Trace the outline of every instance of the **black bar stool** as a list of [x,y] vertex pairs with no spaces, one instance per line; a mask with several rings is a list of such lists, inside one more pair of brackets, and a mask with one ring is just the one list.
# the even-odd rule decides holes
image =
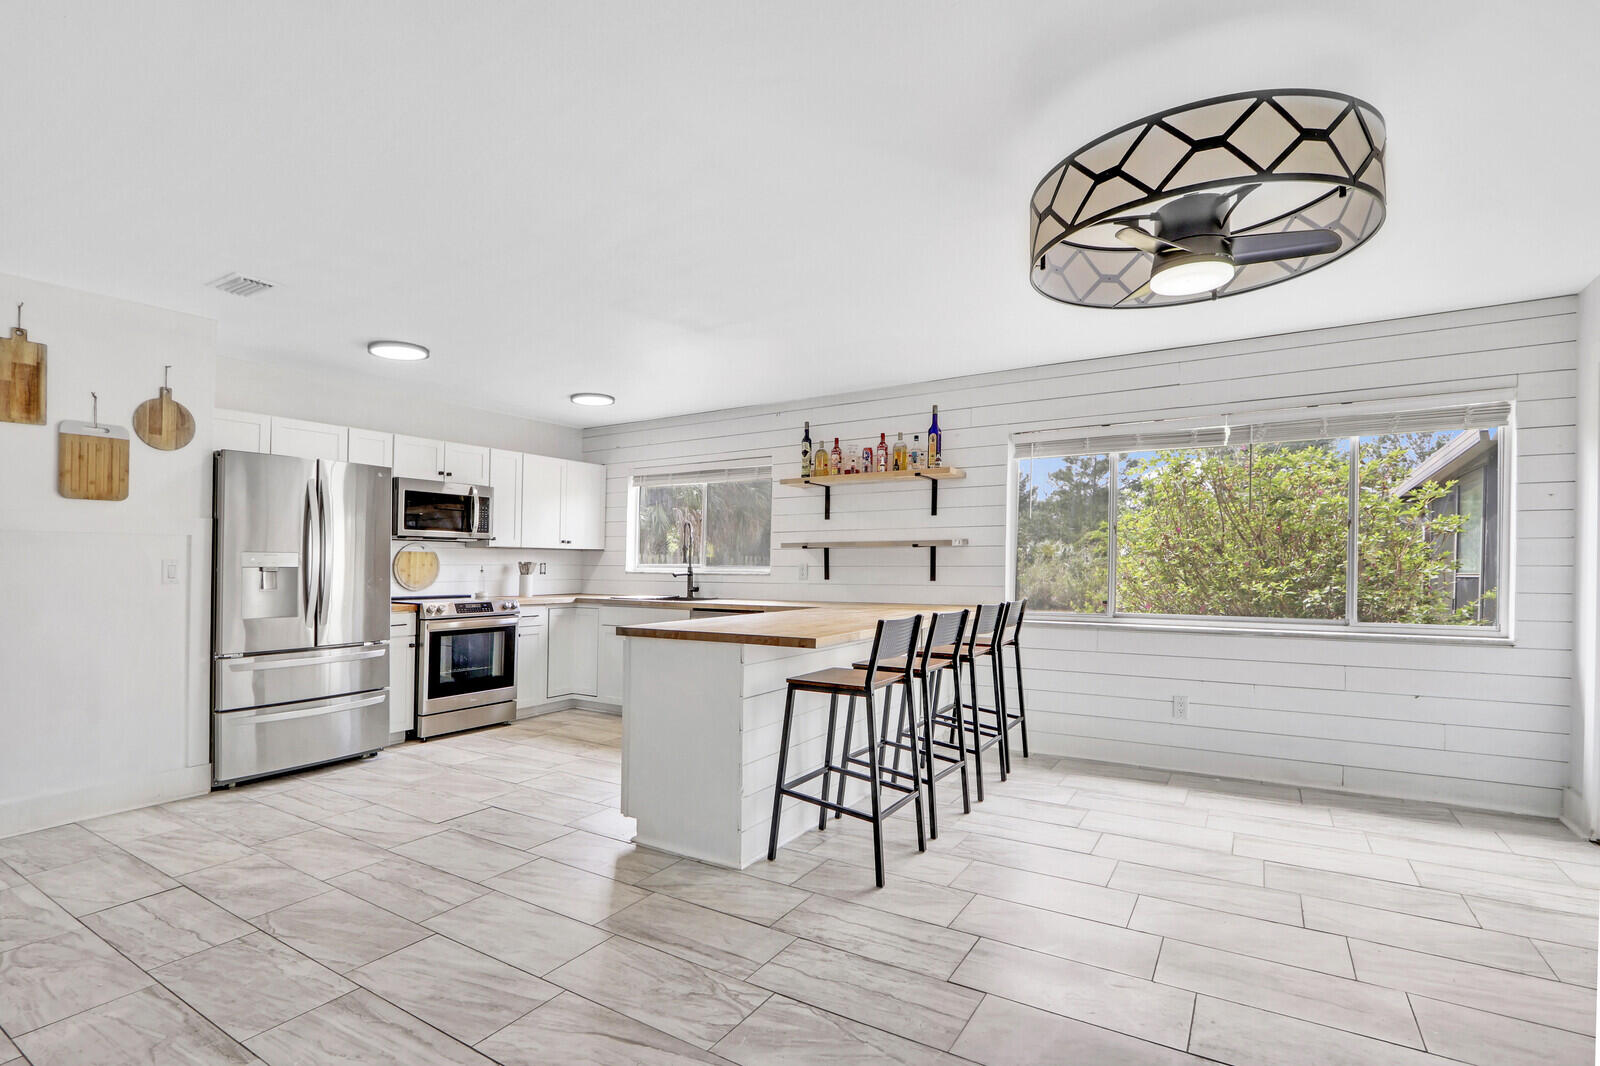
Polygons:
[[[783,798],[789,796],[819,806],[819,829],[824,829],[828,810],[872,823],[877,887],[885,884],[882,834],[883,820],[909,802],[915,805],[919,851],[926,851],[921,777],[914,758],[911,772],[884,767],[891,687],[901,685],[901,713],[904,718],[913,683],[912,665],[923,616],[877,621],[871,654],[864,669],[829,668],[789,678],[781,739],[769,847],[769,862],[776,859]],[[828,735],[822,766],[789,780],[785,778],[796,692],[827,693],[830,698]],[[868,786],[870,809],[865,811],[843,804],[846,778],[864,781]],[[839,762],[833,762],[834,740],[839,696],[849,697],[847,721]],[[865,700],[866,745],[852,750],[856,700]],[[815,795],[799,790],[799,786],[821,777],[821,789]],[[912,749],[918,745],[920,733],[914,712],[910,717]],[[836,799],[827,798],[831,775],[839,774]],[[901,794],[885,806],[881,793],[885,789]],[[883,690],[881,726],[877,716],[879,691]]]
[[[916,751],[913,732],[908,729],[907,715],[902,713],[896,741],[889,745],[896,749],[895,766],[898,770],[900,752],[910,752],[914,763],[920,760],[928,793],[929,837],[938,839],[937,810],[935,782],[956,771],[960,773],[964,813],[971,812],[965,728],[958,713],[962,703],[959,659],[945,652],[958,648],[964,638],[971,611],[933,614],[927,626],[923,645],[913,664],[912,675],[921,683],[922,749]],[[958,711],[952,718],[940,713],[940,689],[945,673],[950,675],[954,690],[953,708]],[[934,723],[938,713],[949,727],[948,739],[938,740]],[[864,660],[854,664],[857,669],[865,668],[869,663]],[[885,668],[898,668],[898,663],[884,663]]]
[[1009,648],[1012,654],[1016,685],[1016,709],[1013,713],[1008,705],[1005,714],[1007,738],[1004,748],[1007,769],[1010,769],[1010,744],[1009,733],[1014,729],[1020,729],[1023,757],[1028,759],[1029,753],[1023,673],[1020,651],[1020,634],[1028,601],[1024,599],[1010,603],[1000,642],[996,647],[996,665],[1003,678],[1004,670],[1004,650]]
[[[981,802],[985,799],[982,753],[992,747],[1001,748],[997,754],[1000,779],[1004,782],[1008,773],[1008,761],[1005,750],[1006,732],[1000,724],[1004,719],[1004,691],[999,657],[994,650],[1002,638],[1009,603],[979,605],[965,645],[936,651],[936,655],[953,658],[966,667],[968,680],[967,691],[968,703],[957,703],[955,721],[959,723],[961,714],[966,713],[971,734],[977,799]],[[979,660],[987,660],[995,691],[995,707],[982,707],[978,685]],[[949,717],[935,716],[935,725],[951,725]]]

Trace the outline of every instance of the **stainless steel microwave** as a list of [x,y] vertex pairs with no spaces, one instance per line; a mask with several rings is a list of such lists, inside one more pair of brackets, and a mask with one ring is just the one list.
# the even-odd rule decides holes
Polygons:
[[394,478],[393,483],[394,518],[393,537],[400,540],[441,540],[461,542],[488,542],[491,538],[491,521],[494,491],[488,487],[419,479]]

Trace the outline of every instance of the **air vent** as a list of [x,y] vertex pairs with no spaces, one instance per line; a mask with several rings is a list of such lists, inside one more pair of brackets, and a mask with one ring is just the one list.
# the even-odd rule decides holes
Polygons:
[[209,283],[213,287],[236,296],[249,297],[274,287],[272,283],[234,273],[229,273]]

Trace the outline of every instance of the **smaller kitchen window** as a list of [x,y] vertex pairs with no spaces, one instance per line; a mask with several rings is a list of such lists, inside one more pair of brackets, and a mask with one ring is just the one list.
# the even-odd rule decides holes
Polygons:
[[711,573],[770,573],[772,530],[772,476],[770,463],[749,461],[718,467],[663,473],[635,473],[630,481],[628,570],[638,572],[672,572],[692,561],[696,569]]

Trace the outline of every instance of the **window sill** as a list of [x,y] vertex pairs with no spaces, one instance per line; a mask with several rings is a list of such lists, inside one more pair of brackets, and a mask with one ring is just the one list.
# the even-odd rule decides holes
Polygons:
[[1341,626],[1327,627],[1220,622],[1118,619],[1050,614],[1030,611],[1025,624],[1042,626],[1191,634],[1230,634],[1389,643],[1425,643],[1429,644],[1515,647],[1514,637],[1496,630],[1478,635],[1419,629],[1389,631]]
[[[707,568],[695,567],[695,575],[709,577],[747,575],[771,575],[771,568]],[[647,567],[636,566],[624,568],[626,573],[635,574],[650,574],[682,577],[685,571],[680,567]]]

